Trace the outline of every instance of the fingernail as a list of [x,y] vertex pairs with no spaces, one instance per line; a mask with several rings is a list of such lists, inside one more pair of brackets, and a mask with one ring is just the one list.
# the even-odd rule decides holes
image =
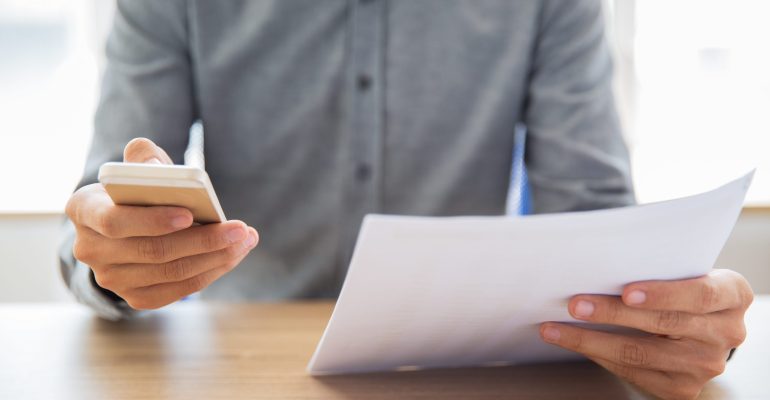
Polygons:
[[225,236],[227,241],[231,244],[239,242],[243,240],[247,234],[246,230],[242,227],[237,227],[239,228],[234,228],[226,232]]
[[154,164],[162,164],[162,163],[158,158],[154,157],[145,161],[145,163]]
[[557,328],[549,326],[543,330],[543,336],[545,340],[551,342],[555,342],[559,340],[560,338],[560,332]]
[[253,247],[256,243],[256,237],[257,236],[250,232],[247,238],[243,243],[243,245],[244,249],[249,249]]
[[593,303],[589,301],[583,300],[579,300],[575,306],[574,311],[576,316],[585,318],[590,317],[593,313],[595,308]]
[[189,225],[189,221],[188,217],[184,216],[177,216],[179,217],[174,217],[171,221],[172,226],[177,229],[185,228]]
[[629,293],[626,297],[626,301],[628,304],[632,304],[636,305],[644,303],[646,300],[646,293],[640,290],[634,290]]

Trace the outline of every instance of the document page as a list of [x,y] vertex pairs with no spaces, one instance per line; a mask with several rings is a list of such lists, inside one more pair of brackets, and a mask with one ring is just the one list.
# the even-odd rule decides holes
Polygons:
[[441,367],[500,365],[573,359],[580,356],[541,341],[538,324],[545,321],[576,322],[566,310],[569,297],[580,293],[620,295],[623,286],[634,281],[683,279],[708,274],[738,218],[753,172],[710,192],[670,201],[605,210],[520,217],[421,217],[369,215],[364,219],[346,279],[334,311],[307,370],[312,374],[331,374]]

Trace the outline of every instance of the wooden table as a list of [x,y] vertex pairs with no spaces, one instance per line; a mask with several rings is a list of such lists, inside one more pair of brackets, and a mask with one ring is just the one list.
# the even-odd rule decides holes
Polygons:
[[[217,304],[187,301],[132,321],[113,323],[94,318],[88,310],[74,304],[0,305],[0,399],[226,399],[249,398],[279,399],[364,398],[370,399],[445,398],[513,398],[540,399],[561,398],[600,399],[645,398],[634,390],[595,365],[586,362],[472,369],[454,369],[314,378],[305,374],[305,367],[320,337],[332,309],[332,303],[242,304]],[[727,372],[708,385],[701,397],[709,399],[770,399],[770,296],[759,297],[748,313],[749,338],[729,364]]]

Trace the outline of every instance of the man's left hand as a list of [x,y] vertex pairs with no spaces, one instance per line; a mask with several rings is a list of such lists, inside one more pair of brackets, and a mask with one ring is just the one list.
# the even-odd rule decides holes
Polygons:
[[742,343],[746,335],[744,314],[754,298],[751,287],[743,276],[731,270],[719,269],[699,278],[675,281],[649,281],[632,283],[626,286],[621,297],[601,295],[578,295],[569,300],[569,312],[574,318],[588,322],[629,327],[649,333],[645,335],[632,335],[602,332],[568,324],[549,322],[542,324],[540,333],[545,341],[582,354],[611,372],[653,394],[665,398],[696,398],[709,380],[723,372],[730,351]]

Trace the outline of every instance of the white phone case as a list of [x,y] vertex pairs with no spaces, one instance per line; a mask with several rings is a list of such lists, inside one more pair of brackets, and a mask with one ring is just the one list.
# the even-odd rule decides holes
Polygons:
[[224,222],[226,219],[207,173],[201,169],[187,166],[134,163],[110,162],[101,166],[98,179],[115,203],[119,205],[148,206],[175,206],[187,208],[193,213],[194,221],[202,224],[207,223]]

